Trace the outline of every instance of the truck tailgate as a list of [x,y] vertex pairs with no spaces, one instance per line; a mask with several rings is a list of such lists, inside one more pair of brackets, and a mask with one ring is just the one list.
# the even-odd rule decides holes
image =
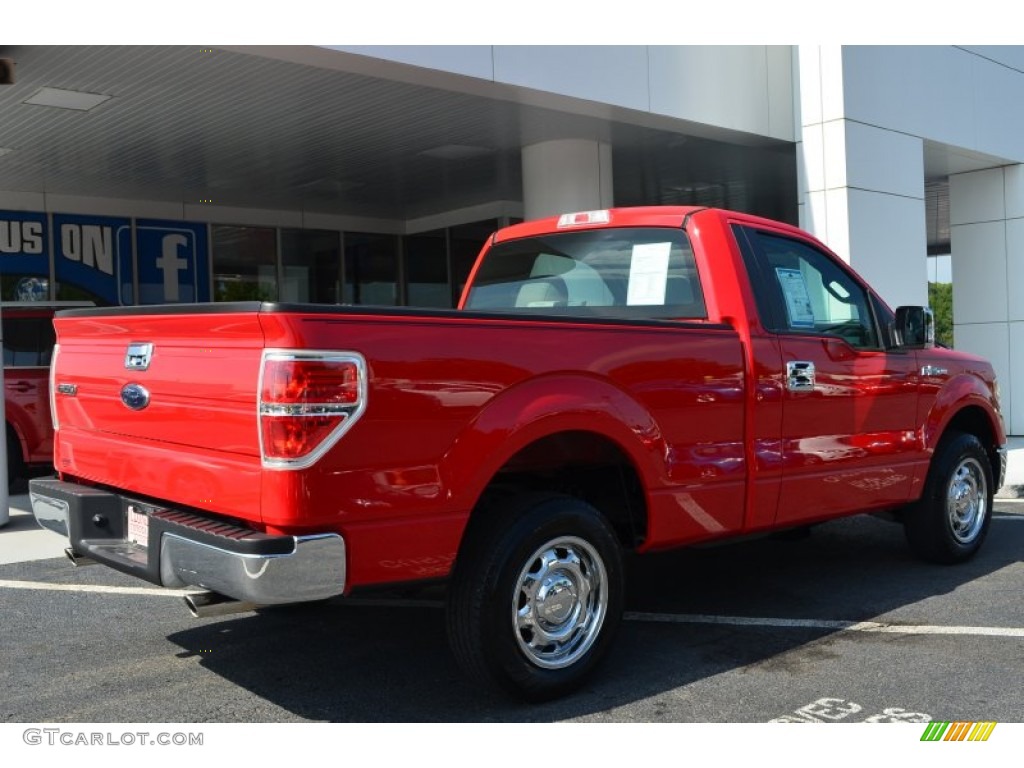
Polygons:
[[[116,310],[78,313],[56,319],[57,339],[52,385],[57,432],[55,458],[58,471],[125,488],[135,488],[182,503],[250,517],[258,510],[260,461],[256,393],[263,339],[258,312],[119,315]],[[230,473],[233,500],[225,499],[223,489]],[[239,475],[252,474],[252,482],[246,484]]]

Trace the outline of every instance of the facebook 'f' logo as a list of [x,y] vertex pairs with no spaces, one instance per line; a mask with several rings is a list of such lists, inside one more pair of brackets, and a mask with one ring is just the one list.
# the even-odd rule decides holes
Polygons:
[[179,250],[188,245],[188,238],[181,234],[169,234],[162,237],[162,254],[156,261],[156,265],[163,273],[163,284],[164,300],[170,302],[176,302],[180,300],[179,281],[179,272],[188,268],[189,262],[187,258],[180,258]]
[[210,301],[206,225],[187,222],[141,220],[136,222],[136,253],[138,266],[140,303],[145,304]]

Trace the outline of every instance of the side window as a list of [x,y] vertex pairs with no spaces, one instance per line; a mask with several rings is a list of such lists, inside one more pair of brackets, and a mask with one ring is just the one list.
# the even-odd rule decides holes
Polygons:
[[775,330],[837,336],[858,349],[879,349],[880,343],[867,291],[828,255],[803,242],[762,232],[752,232],[752,236],[761,251],[763,262],[762,289],[775,309],[772,313]]

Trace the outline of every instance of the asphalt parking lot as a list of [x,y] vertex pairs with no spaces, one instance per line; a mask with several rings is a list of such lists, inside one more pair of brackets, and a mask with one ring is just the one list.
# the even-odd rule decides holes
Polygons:
[[1024,502],[997,501],[988,541],[973,562],[951,568],[924,564],[911,557],[899,526],[864,516],[819,526],[805,539],[774,538],[637,559],[632,565],[626,618],[609,659],[584,690],[559,702],[526,706],[465,682],[448,651],[437,592],[263,610],[203,620],[190,618],[181,599],[102,567],[74,568],[59,554],[62,540],[18,513],[0,535],[0,722],[563,722],[835,722],[960,720],[1024,721],[1019,683],[1024,677],[1024,566]]

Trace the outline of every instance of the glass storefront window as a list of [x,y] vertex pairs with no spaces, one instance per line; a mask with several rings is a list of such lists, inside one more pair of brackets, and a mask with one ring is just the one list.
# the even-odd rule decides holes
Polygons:
[[277,299],[276,230],[272,228],[212,225],[212,248],[214,271],[214,301],[262,300],[272,301]]
[[49,299],[49,280],[48,275],[38,274],[11,274],[3,271],[0,275],[0,295],[3,301],[43,301]]
[[453,306],[457,305],[466,282],[473,265],[488,237],[499,228],[499,221],[492,219],[456,226],[450,229]]
[[405,276],[407,287],[407,302],[408,306],[447,308],[453,307],[448,277],[446,230],[442,229],[404,237]]
[[335,231],[285,229],[281,231],[282,277],[278,299],[283,302],[307,302],[327,304],[337,304],[341,301],[340,234]]
[[345,275],[344,302],[353,304],[394,305],[398,303],[398,236],[363,233],[346,233],[344,237]]

